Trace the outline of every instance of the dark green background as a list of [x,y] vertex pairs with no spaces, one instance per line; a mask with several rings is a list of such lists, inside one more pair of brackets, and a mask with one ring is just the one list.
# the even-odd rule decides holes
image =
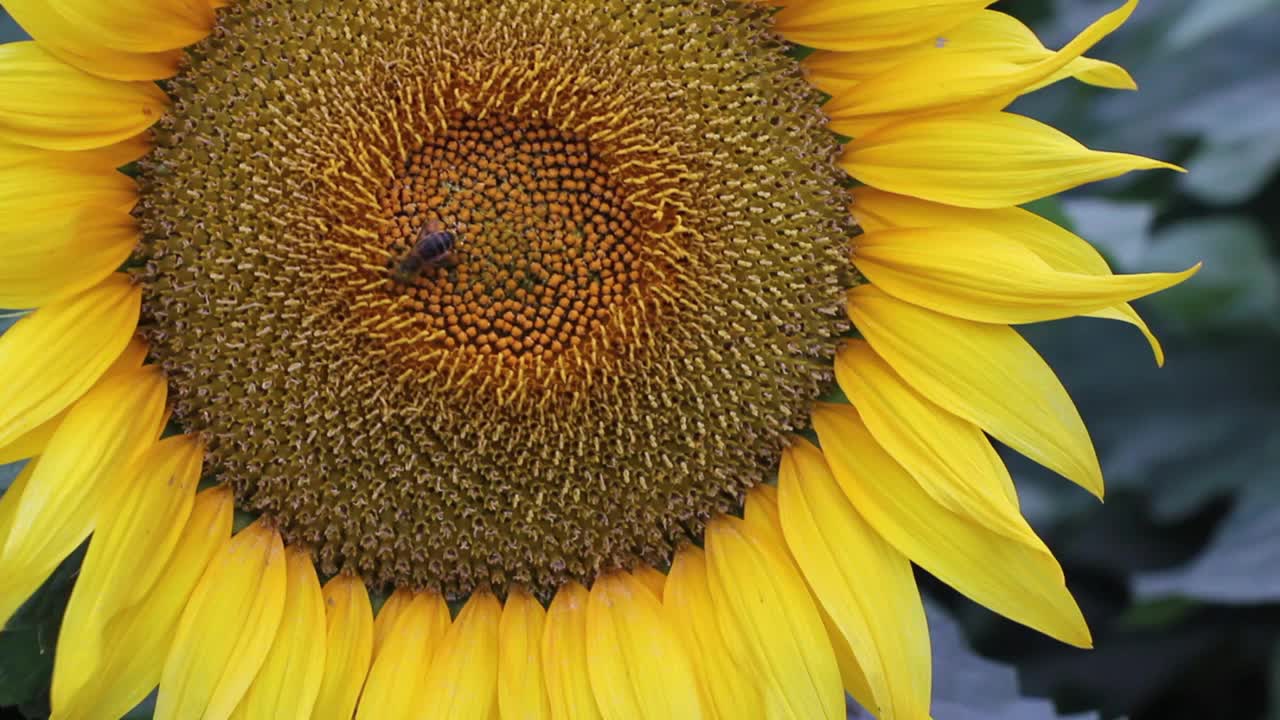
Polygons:
[[[1099,91],[1068,81],[1018,102],[1013,109],[1052,122],[1092,147],[1148,154],[1187,165],[1192,174],[1152,173],[1097,185],[1034,207],[1095,242],[1121,271],[1172,270],[1203,259],[1206,268],[1188,284],[1138,305],[1165,342],[1169,363],[1157,371],[1142,337],[1128,325],[1078,319],[1025,329],[1026,333],[1059,371],[1093,433],[1109,484],[1104,506],[1077,488],[1010,455],[1027,514],[1057,552],[1095,633],[1095,651],[1073,651],[997,617],[922,576],[930,595],[936,678],[935,720],[1048,720],[1065,717],[1153,720],[1280,720],[1280,245],[1274,228],[1280,216],[1280,0],[1145,0],[1129,24],[1090,54],[1125,64],[1142,86],[1141,94]],[[57,623],[78,559],[72,558],[0,636],[0,717],[43,717]],[[995,5],[1031,22],[1050,47],[1057,47],[1120,0],[1006,0]],[[0,41],[18,37],[16,27],[0,12]],[[0,490],[9,484],[13,469],[0,468]]]

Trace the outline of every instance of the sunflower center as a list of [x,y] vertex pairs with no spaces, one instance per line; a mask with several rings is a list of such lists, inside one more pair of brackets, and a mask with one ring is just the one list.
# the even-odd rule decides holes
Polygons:
[[208,440],[211,473],[234,486],[241,506],[271,517],[291,542],[310,546],[325,572],[354,569],[372,583],[437,587],[452,596],[518,582],[545,594],[570,578],[588,582],[600,572],[642,561],[663,567],[679,543],[699,540],[705,521],[738,505],[746,489],[771,479],[787,435],[806,424],[809,404],[831,379],[830,361],[842,332],[851,224],[835,160],[839,149],[817,108],[820,101],[769,26],[769,10],[733,0],[374,0],[319,2],[241,0],[220,12],[219,25],[168,88],[174,100],[142,175],[144,328],[171,380],[175,419]]
[[382,239],[391,258],[388,269],[396,283],[384,291],[410,298],[405,311],[420,315],[427,326],[440,331],[444,346],[511,360],[530,353],[546,362],[608,328],[613,309],[627,300],[642,279],[634,247],[640,232],[607,164],[592,153],[589,139],[548,126],[522,122],[511,117],[453,118],[446,131],[428,138],[382,195],[385,221]]

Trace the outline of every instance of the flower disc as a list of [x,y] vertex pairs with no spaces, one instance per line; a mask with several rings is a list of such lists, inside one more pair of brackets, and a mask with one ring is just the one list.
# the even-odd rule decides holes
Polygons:
[[851,275],[847,240],[854,232],[834,160],[840,149],[818,109],[820,99],[769,27],[766,10],[724,0],[681,3],[500,0],[483,5],[459,1],[246,2],[230,7],[169,88],[175,102],[143,171],[145,327],[175,392],[175,418],[209,440],[211,469],[234,485],[243,504],[270,517],[291,541],[311,545],[325,570],[352,569],[372,581],[439,588],[456,597],[479,587],[524,583],[549,595],[560,583],[643,561],[665,566],[675,548],[773,474],[787,434],[805,425],[809,405],[829,381]]

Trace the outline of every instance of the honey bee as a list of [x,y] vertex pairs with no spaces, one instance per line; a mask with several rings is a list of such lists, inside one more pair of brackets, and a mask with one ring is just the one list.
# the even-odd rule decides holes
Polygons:
[[453,251],[457,243],[457,236],[444,228],[443,224],[437,220],[429,220],[419,231],[414,245],[407,255],[398,262],[394,275],[399,282],[409,282],[425,269],[451,264]]

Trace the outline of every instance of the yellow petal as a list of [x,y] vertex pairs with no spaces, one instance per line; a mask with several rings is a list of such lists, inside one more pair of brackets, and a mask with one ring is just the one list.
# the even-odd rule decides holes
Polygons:
[[151,150],[150,133],[143,133],[113,145],[76,152],[53,151],[0,140],[0,171],[16,167],[49,166],[66,168],[92,174],[113,170],[122,167],[143,157]]
[[[812,85],[835,97],[850,93],[862,82],[912,63],[929,63],[942,70],[958,55],[978,55],[1024,67],[1042,62],[1054,55],[1042,45],[1031,30],[1010,15],[984,9],[962,23],[940,34],[909,45],[858,52],[816,51],[801,62]],[[1136,84],[1124,69],[1114,64],[1079,56],[1022,91],[1028,92],[1068,77],[1074,77],[1083,82],[1116,89],[1136,89]]]
[[[361,696],[357,713],[357,720],[397,720],[415,718],[423,705],[423,690],[433,655],[449,627],[450,619],[449,609],[440,595],[434,592],[414,592],[394,616],[395,622],[387,633],[382,647],[375,649],[374,660]],[[386,611],[385,605],[379,616]]]
[[1009,113],[981,111],[930,115],[883,126],[849,143],[839,164],[860,181],[883,190],[962,207],[993,208],[1018,205],[1091,182],[1119,176],[1134,170],[1162,168],[1182,170],[1176,166],[1138,156],[1090,150],[1061,132],[1029,118]]
[[[1015,18],[1000,12],[984,10],[965,23],[950,30],[936,42],[931,44],[967,51],[978,51],[997,56],[1025,65],[1039,62],[1052,53],[1041,44],[1032,30]],[[1082,57],[1074,60],[1061,70],[1034,87],[1041,87],[1066,77],[1073,77],[1083,82],[1113,89],[1133,90],[1137,87],[1131,76],[1121,67],[1112,63]]]
[[374,621],[367,590],[360,578],[344,573],[332,578],[323,588],[327,627],[326,638],[327,651],[323,677],[314,708],[313,720],[351,720],[362,688],[371,665]]
[[[21,498],[37,465],[38,457],[27,463],[20,471],[7,490],[0,494],[0,549],[6,544]],[[34,592],[35,588],[31,588],[24,596]],[[4,623],[0,623],[1,630]]]
[[39,0],[6,0],[5,7],[16,22],[47,51],[62,61],[94,75],[118,80],[137,81],[153,80],[171,77],[177,73],[182,57],[182,51],[178,49],[152,53],[136,53],[113,49],[101,44],[92,28],[77,25],[57,11],[50,3]]
[[286,549],[286,588],[283,614],[273,642],[260,669],[236,710],[234,717],[252,720],[310,720],[318,695],[326,659],[324,602],[318,579],[308,551],[291,547]]
[[1064,584],[1061,569],[1050,553],[1011,541],[980,524],[956,514],[939,504],[876,442],[853,406],[820,404],[813,413],[814,426],[830,469],[849,499],[876,532],[915,563],[971,599],[1011,619],[1081,648],[1091,646],[1090,634],[1079,609]]
[[[151,588],[140,588],[145,594],[142,601],[105,626],[102,646],[104,651],[101,663],[89,682],[68,696],[53,695],[53,720],[94,720],[119,717],[141,702],[157,685],[181,615],[193,590],[214,556],[222,550],[230,538],[234,506],[232,493],[225,487],[217,487],[198,494],[176,546],[167,558],[158,553],[148,556],[156,565],[163,568]],[[55,688],[59,687],[57,674],[62,669],[55,665]]]
[[118,484],[104,498],[99,521],[68,604],[59,633],[52,692],[56,704],[61,705],[94,677],[103,660],[104,631],[117,615],[136,606],[155,583],[164,565],[155,558],[169,558],[178,542],[193,506],[204,452],[200,439],[192,436],[174,436],[154,444],[133,461]]
[[833,131],[850,136],[858,136],[886,124],[919,114],[968,109],[1000,110],[1022,93],[1053,76],[1118,27],[1131,15],[1138,0],[1129,0],[1122,8],[1103,17],[1061,50],[1026,66],[1004,56],[984,51],[951,52],[942,60],[930,54],[919,55],[858,83],[855,89],[835,95],[824,107]]
[[503,607],[499,627],[498,683],[497,687],[500,716],[505,720],[550,720],[551,714],[544,678],[541,645],[546,612],[538,601],[524,589],[516,587],[510,591]]
[[259,520],[235,536],[211,563],[192,594],[175,633],[172,648],[164,666],[155,715],[158,720],[170,720],[200,717],[206,720],[227,720],[243,697],[268,654],[282,618],[287,583],[284,547],[279,534]]
[[877,707],[875,696],[849,642],[825,608],[819,602],[818,609],[832,646],[845,690],[864,708]]
[[1101,498],[1103,491],[1102,473],[1089,435],[1069,395],[1040,355],[1016,332],[1007,326],[976,323],[936,313],[895,300],[869,285],[850,292],[849,315],[874,350],[913,388],[947,411],[972,422],[1013,449],[1067,477]]
[[858,410],[871,433],[888,454],[897,460],[935,500],[953,512],[970,519],[1016,542],[1048,552],[1020,513],[1009,473],[982,431],[975,425],[942,409],[905,383],[900,376],[862,340],[846,343],[838,352],[835,365],[838,382]]
[[131,253],[140,236],[135,223],[126,213],[113,214],[90,208],[84,208],[66,214],[56,223],[42,229],[12,234],[0,230],[0,307],[38,307],[84,291],[96,285],[121,266]]
[[148,82],[123,82],[94,76],[66,64],[32,42],[17,42],[0,45],[0,139],[46,149],[74,151],[104,147],[135,137],[159,120],[169,101],[160,87]]
[[[1055,223],[1022,208],[979,210],[949,206],[890,193],[863,186],[853,190],[853,204],[851,210],[861,226],[868,231],[901,228],[974,228],[995,233],[1020,244],[1034,253],[1056,270],[1072,273],[1111,276],[1112,272],[1103,256],[1086,241]],[[1164,365],[1164,353],[1157,338],[1129,304],[1123,303],[1091,313],[1087,316],[1120,320],[1132,324],[1142,332],[1151,346],[1158,365]]]
[[373,630],[372,658],[376,660],[379,653],[401,615],[412,603],[414,596],[413,592],[406,590],[396,590],[383,604],[377,614]]
[[778,503],[777,488],[771,485],[762,484],[754,487],[748,492],[744,504],[744,522],[758,538],[785,552],[790,553],[783,534]]
[[792,3],[774,16],[776,28],[790,41],[815,48],[845,51],[867,50],[907,45],[931,38],[948,29],[962,23],[995,0],[859,0],[855,3],[844,0],[810,0],[805,2]]
[[80,401],[55,432],[14,509],[6,541],[0,553],[0,576],[7,580],[0,588],[0,625],[4,624],[20,604],[92,530],[102,505],[130,462],[158,436],[164,411],[165,393],[164,377],[154,368],[146,368],[112,379]]
[[557,720],[599,720],[603,717],[596,701],[588,673],[587,628],[588,591],[577,582],[571,582],[560,588],[548,609],[542,640],[542,658],[552,719]]
[[424,686],[422,706],[426,716],[438,720],[497,720],[497,688],[499,621],[502,613],[501,603],[490,592],[479,591],[472,595],[444,636],[433,656]]
[[1181,273],[1153,273],[1126,275],[1103,275],[1058,271],[1031,250],[996,233],[974,228],[910,228],[868,232],[855,240],[854,264],[869,281],[886,293],[907,302],[947,314],[987,323],[1012,324],[1047,321],[1094,312],[1171,287],[1199,271],[1199,264]]
[[[184,47],[203,39],[213,27],[214,17],[212,9],[205,0],[113,0],[109,2],[86,2],[82,0],[6,0],[6,7],[21,24],[23,18],[40,19],[40,29],[50,28],[46,38],[51,42],[75,46],[87,34],[95,40],[92,46],[138,53],[150,53]],[[32,33],[38,42],[46,40]]]
[[[114,218],[127,216],[137,201],[138,191],[135,181],[123,174],[107,167],[87,168],[69,160],[61,162],[41,158],[37,161],[20,161],[6,166],[0,164],[0,242],[7,244],[17,242],[22,238],[65,222],[68,208],[87,209]],[[95,151],[80,153],[61,153],[68,156],[83,156]],[[37,151],[47,154],[56,154],[52,151]]]
[[664,589],[664,609],[673,627],[680,636],[694,668],[695,677],[702,687],[703,705],[707,716],[725,720],[756,720],[764,717],[759,690],[752,683],[744,668],[732,655],[722,632],[711,595],[705,552],[700,548],[688,546],[677,553]]
[[677,634],[667,622],[658,599],[645,584],[629,573],[617,572],[596,579],[589,596],[587,618],[587,665],[593,691],[605,720],[664,720],[668,718],[702,718],[703,714],[692,667]]
[[0,446],[6,445],[55,416],[85,394],[115,361],[130,342],[137,324],[142,292],[123,275],[113,275],[98,286],[78,295],[42,308],[21,319],[0,337]]
[[[772,485],[760,484],[748,491],[744,507],[744,525],[772,546],[783,548],[790,562],[799,568],[796,558],[785,538],[780,514],[778,489]],[[836,624],[810,587],[811,598],[821,618],[828,635],[844,687],[851,694],[865,707],[876,707],[875,701],[866,678],[848,642]],[[730,652],[736,657],[744,658],[748,655],[738,642]]]
[[788,544],[810,587],[850,646],[875,700],[874,715],[882,720],[928,718],[931,692],[931,658],[927,623],[911,565],[899,551],[884,541],[853,508],[838,486],[819,449],[799,439],[783,453],[779,477],[779,496],[782,526]]
[[[36,456],[44,451],[55,432],[70,410],[70,407],[0,448],[0,464],[5,464]],[[147,343],[136,336],[96,383],[95,388],[114,376],[134,370],[141,366],[148,352]]]
[[655,594],[660,601],[663,596],[664,587],[666,580],[666,575],[660,571],[646,564],[640,564],[631,573]]
[[775,547],[744,522],[729,516],[714,520],[705,531],[713,601],[725,635],[735,637],[746,655],[752,675],[763,686],[765,717],[804,720],[844,718],[844,692],[837,663],[820,616],[802,577],[791,561],[785,547]]

